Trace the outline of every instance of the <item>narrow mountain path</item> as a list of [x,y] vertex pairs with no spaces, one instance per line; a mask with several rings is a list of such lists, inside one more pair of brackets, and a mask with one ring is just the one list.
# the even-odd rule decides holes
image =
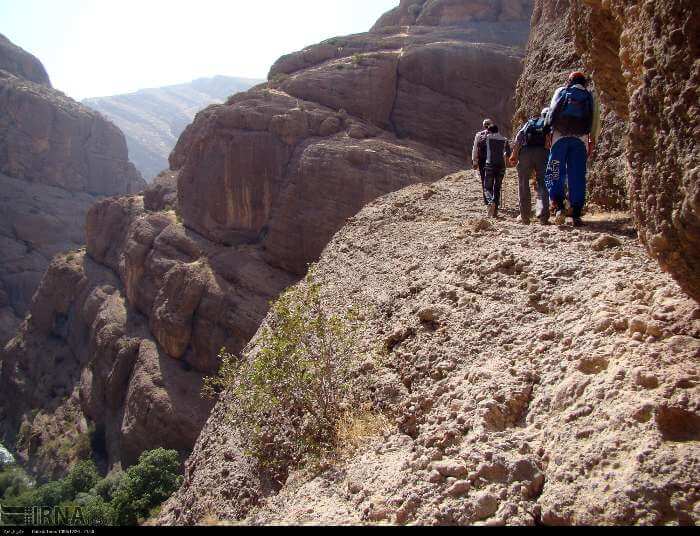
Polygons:
[[[587,228],[524,226],[514,221],[516,196],[511,192],[504,218],[485,220],[481,194],[472,172],[450,176],[435,184],[413,186],[375,201],[348,222],[325,250],[317,271],[332,309],[359,305],[366,328],[362,340],[368,357],[364,369],[375,378],[374,401],[397,419],[395,426],[320,474],[294,473],[280,493],[263,500],[256,509],[240,508],[239,498],[219,472],[231,459],[220,428],[206,427],[190,460],[185,485],[164,513],[180,512],[179,521],[222,520],[248,512],[247,523],[416,523],[425,524],[698,523],[700,468],[700,307],[647,257],[624,217],[590,216]],[[515,181],[511,171],[507,182],[512,190]]]

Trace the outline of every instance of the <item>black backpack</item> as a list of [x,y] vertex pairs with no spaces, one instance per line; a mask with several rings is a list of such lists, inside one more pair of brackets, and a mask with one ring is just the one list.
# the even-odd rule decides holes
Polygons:
[[582,136],[591,133],[592,129],[594,110],[593,98],[591,94],[588,90],[572,86],[562,90],[552,115],[552,126],[558,131],[565,135]]
[[524,146],[529,147],[543,147],[546,143],[546,137],[549,133],[551,129],[545,124],[545,120],[541,118],[534,118],[529,120],[525,128],[525,139]]

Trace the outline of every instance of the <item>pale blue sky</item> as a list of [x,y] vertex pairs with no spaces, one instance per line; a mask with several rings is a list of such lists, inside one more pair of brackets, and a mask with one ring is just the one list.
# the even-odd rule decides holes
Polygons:
[[0,33],[38,57],[44,64],[55,87],[76,99],[125,93],[139,89],[174,84],[217,74],[265,79],[270,66],[279,56],[330,37],[367,31],[381,14],[398,5],[399,0],[68,0],[0,0]]

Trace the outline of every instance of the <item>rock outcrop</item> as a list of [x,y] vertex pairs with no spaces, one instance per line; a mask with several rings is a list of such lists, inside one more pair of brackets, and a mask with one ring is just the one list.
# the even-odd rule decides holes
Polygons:
[[[555,2],[544,0],[536,0],[532,20],[532,25],[523,74],[517,85],[517,109],[513,128],[519,128],[527,118],[538,115],[544,106],[548,106],[555,90],[566,82],[569,74],[574,70],[582,70],[585,64],[576,48],[574,26],[579,7],[578,0],[559,0]],[[604,96],[601,108],[602,130],[596,153],[589,163],[589,202],[610,209],[624,209],[628,207],[628,193],[625,152],[626,123],[597,86],[593,85],[598,97]],[[614,53],[603,47],[595,46],[596,55],[608,51],[607,62],[619,63]]]
[[[265,317],[269,302],[302,274],[344,222],[373,199],[412,184],[433,182],[465,166],[466,150],[484,115],[492,115],[503,124],[511,124],[511,95],[520,70],[528,28],[530,1],[507,2],[478,16],[447,7],[455,2],[426,2],[426,25],[378,26],[373,32],[330,40],[282,58],[271,69],[269,83],[204,109],[183,133],[170,157],[170,170],[161,174],[142,195],[101,201],[87,215],[87,250],[55,259],[32,303],[30,314],[2,355],[2,389],[14,402],[2,407],[2,435],[35,470],[60,474],[78,453],[55,454],[54,444],[73,444],[87,429],[103,440],[106,465],[130,465],[142,449],[160,446],[178,449],[185,458],[208,416],[211,404],[199,398],[202,377],[217,370],[219,349],[241,352]],[[67,419],[74,424],[60,429],[47,423]],[[55,363],[61,363],[64,372],[54,375]]]
[[698,80],[699,73],[697,27],[700,20],[700,6],[691,1],[650,1],[641,5],[625,2],[603,2],[595,0],[564,0],[555,2],[539,1],[535,3],[532,29],[524,73],[518,85],[518,121],[536,111],[572,68],[583,68],[592,74],[596,90],[603,104],[603,132],[590,173],[590,193],[592,202],[609,207],[631,207],[640,238],[664,269],[670,272],[690,295],[700,300],[700,221],[698,201],[700,195],[698,133],[700,127],[698,107]]
[[641,239],[663,268],[671,273],[688,293],[700,301],[700,149],[697,142],[700,126],[700,46],[697,29],[700,25],[700,5],[692,0],[650,1],[640,5],[617,1],[609,2],[585,0],[576,15],[577,46],[609,106],[627,122],[628,143],[627,151],[630,204]]
[[159,88],[145,89],[130,94],[84,99],[83,104],[101,113],[121,129],[125,136],[131,160],[142,175],[149,182],[161,172],[168,168],[168,157],[184,129],[192,122],[196,113],[211,104],[224,102],[229,96],[263,82],[259,80],[222,76],[198,79],[188,83]]
[[33,294],[52,257],[59,252],[78,248],[85,243],[84,218],[90,205],[102,196],[134,193],[146,185],[128,159],[124,137],[114,125],[52,88],[40,62],[2,37],[0,43],[0,182],[2,193],[0,197],[0,346],[9,339],[26,313]]
[[263,241],[268,262],[301,275],[346,218],[379,195],[414,182],[433,181],[464,164],[473,135],[486,115],[505,125],[509,125],[513,110],[512,92],[521,70],[522,47],[528,33],[529,1],[496,3],[492,10],[477,2],[431,2],[412,8],[413,12],[426,14],[411,26],[395,26],[392,17],[382,19],[370,33],[331,39],[279,59],[271,69],[269,86],[232,97],[225,105],[211,107],[200,113],[178,142],[170,160],[172,170],[179,170],[179,205],[185,224],[217,242]]
[[158,522],[172,524],[489,524],[557,525],[572,524],[695,524],[699,522],[697,481],[700,476],[700,310],[639,246],[628,219],[594,219],[585,230],[521,226],[512,219],[484,220],[480,189],[466,172],[433,184],[413,186],[370,203],[339,232],[325,250],[315,271],[328,313],[340,313],[353,306],[363,322],[357,350],[373,407],[391,420],[377,435],[310,470],[294,471],[280,490],[271,486],[244,449],[227,419],[230,400],[225,395],[212,413],[186,465],[183,488],[165,505]]
[[44,86],[51,87],[50,79],[42,63],[35,57],[24,50],[17,46],[0,33],[0,70],[8,72],[27,80]]

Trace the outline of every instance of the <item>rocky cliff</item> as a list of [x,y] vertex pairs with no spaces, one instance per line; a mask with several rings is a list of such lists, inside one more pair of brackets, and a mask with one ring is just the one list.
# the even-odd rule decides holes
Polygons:
[[292,472],[282,487],[271,485],[228,423],[229,401],[225,395],[211,415],[186,465],[184,485],[163,510],[159,522],[173,524],[481,524],[695,524],[699,522],[697,481],[700,476],[700,310],[639,246],[628,219],[603,214],[590,221],[588,229],[525,227],[514,221],[513,203],[506,220],[484,220],[480,191],[469,173],[460,173],[428,186],[413,186],[370,203],[339,232],[325,250],[314,274],[322,282],[325,308],[336,315],[352,307],[358,311],[362,326],[357,351],[371,404],[390,421],[361,442],[330,456],[323,465]]
[[2,405],[2,435],[37,472],[60,474],[79,453],[73,446],[88,434],[108,465],[131,465],[141,450],[159,446],[178,449],[185,458],[209,414],[211,405],[198,396],[203,376],[217,371],[219,349],[239,352],[254,335],[272,299],[305,272],[337,230],[365,204],[386,193],[417,183],[434,181],[465,166],[466,150],[484,115],[492,115],[503,124],[510,124],[513,94],[527,37],[530,1],[498,2],[485,11],[483,2],[432,2],[411,9],[416,13],[426,11],[425,21],[408,26],[380,24],[370,33],[332,39],[284,57],[272,67],[268,83],[201,111],[182,135],[170,157],[170,167],[142,195],[106,200],[94,206],[87,215],[87,250],[56,258],[45,276],[19,333],[2,352],[2,390],[13,403]]
[[556,2],[539,1],[535,3],[532,32],[525,64],[525,72],[518,85],[518,120],[534,112],[566,77],[566,72],[574,68],[583,68],[592,74],[596,90],[603,104],[603,132],[590,174],[591,200],[605,206],[631,206],[640,238],[654,257],[676,278],[684,289],[697,299],[700,295],[700,277],[698,199],[700,184],[698,177],[698,82],[699,70],[697,29],[700,18],[700,6],[694,1],[650,1],[642,5],[632,2],[603,2],[591,0],[561,0]]
[[136,192],[144,186],[142,179],[129,161],[123,135],[114,125],[52,88],[41,63],[35,58],[0,36],[0,185],[2,192],[0,196],[0,344],[4,344],[12,334],[27,311],[29,303],[50,260],[56,253],[77,248],[85,243],[84,220],[88,207],[101,196]]
[[[581,9],[577,1],[563,0],[552,1],[537,0],[534,7],[531,32],[522,76],[518,82],[516,97],[517,107],[513,128],[519,128],[529,117],[538,115],[543,107],[548,106],[555,90],[566,82],[569,74],[574,70],[584,70],[584,62],[576,48],[574,27],[576,13]],[[624,152],[626,127],[624,120],[605,98],[601,106],[602,122],[602,131],[596,154],[589,164],[589,202],[610,209],[625,209],[629,206],[625,156]],[[607,61],[620,64],[614,51],[596,43],[596,54],[607,52]],[[594,90],[599,97],[600,90],[593,85]]]
[[640,5],[628,2],[605,2],[585,0],[577,13],[577,46],[609,106],[627,122],[627,148],[629,199],[641,240],[663,268],[671,273],[688,293],[700,300],[700,152],[697,141],[700,130],[700,49],[697,29],[700,25],[700,5],[692,0],[650,1]]
[[198,79],[189,83],[150,89],[144,89],[130,94],[96,98],[84,99],[83,104],[101,113],[121,129],[125,135],[130,159],[146,180],[150,181],[162,171],[168,169],[168,157],[185,127],[191,123],[197,112],[212,104],[222,102],[235,93],[246,90],[263,81],[259,80],[221,76]]

